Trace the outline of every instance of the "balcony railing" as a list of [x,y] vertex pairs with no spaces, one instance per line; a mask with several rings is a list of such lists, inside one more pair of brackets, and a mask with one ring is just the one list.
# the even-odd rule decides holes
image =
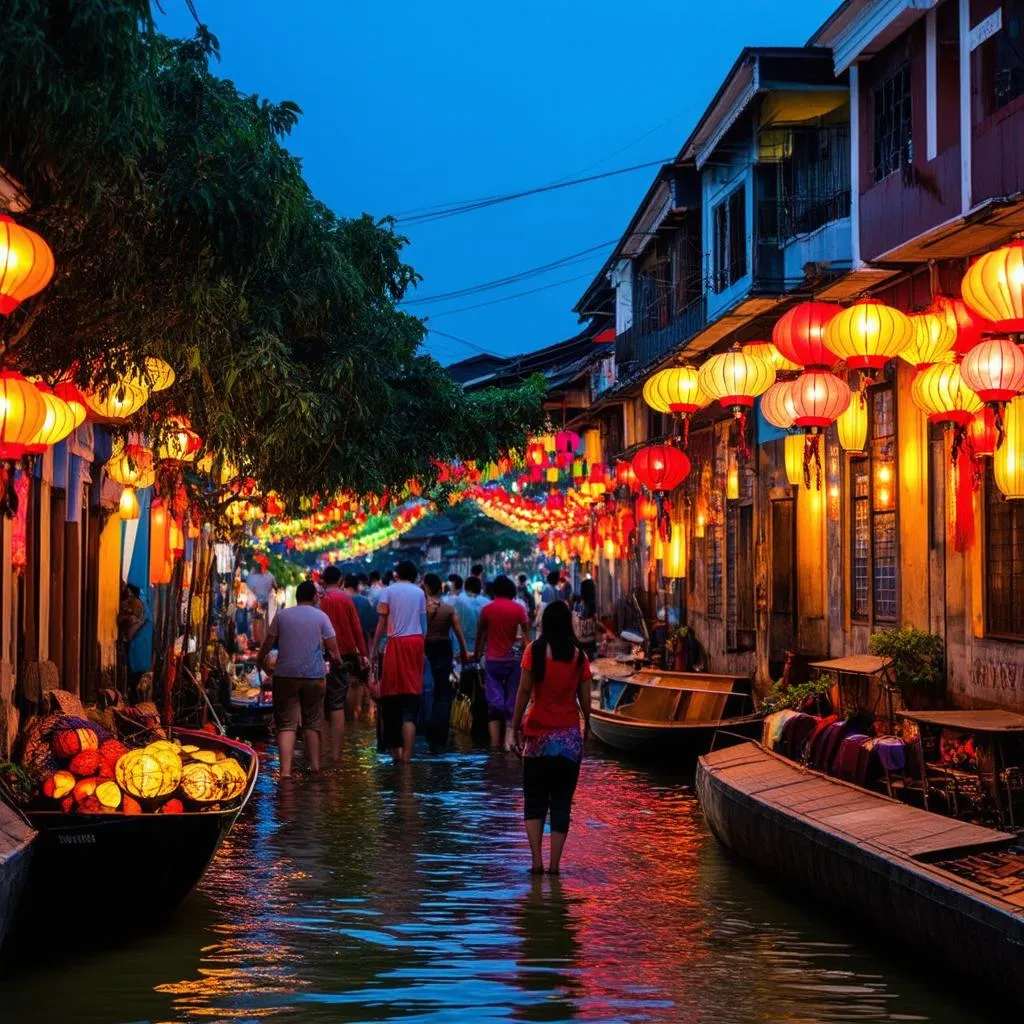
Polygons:
[[706,325],[706,302],[702,295],[689,304],[669,323],[663,327],[641,334],[635,325],[616,337],[616,360],[620,380],[627,379],[640,370],[680,346]]
[[799,236],[808,234],[829,223],[850,216],[851,193],[848,189],[824,195],[798,195],[758,202],[758,241],[763,243],[786,244]]

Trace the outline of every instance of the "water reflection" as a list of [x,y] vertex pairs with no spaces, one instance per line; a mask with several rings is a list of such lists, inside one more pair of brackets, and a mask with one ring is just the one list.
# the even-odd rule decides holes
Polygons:
[[[371,734],[357,731],[348,736],[345,760],[338,770],[279,791],[268,776],[262,780],[249,811],[233,832],[202,886],[167,928],[116,949],[19,969],[0,981],[0,1019],[6,1024],[49,1020],[80,1024],[290,1021],[312,1024],[363,1021],[445,1022],[668,1021],[678,1024],[719,1024],[909,1021],[980,1024],[987,1019],[947,994],[930,992],[926,979],[906,975],[829,924],[827,915],[804,910],[725,857],[707,834],[691,792],[679,783],[595,755],[586,761],[562,879],[530,877],[515,762],[477,752],[436,757],[398,768],[377,758]],[[87,950],[87,930],[77,929],[73,939],[55,930],[58,947]],[[103,898],[90,892],[90,906],[101,907]]]

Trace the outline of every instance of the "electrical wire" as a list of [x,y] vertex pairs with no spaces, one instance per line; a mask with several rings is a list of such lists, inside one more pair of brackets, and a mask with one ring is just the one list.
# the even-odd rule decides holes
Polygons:
[[428,333],[459,343],[486,355],[501,359],[505,357],[468,340],[433,327],[427,326]]
[[593,273],[587,273],[544,285],[535,288],[494,299],[484,302],[462,307],[452,310],[444,310],[438,313],[430,314],[432,319],[453,315],[476,309],[482,308],[509,301],[578,281],[593,278]]

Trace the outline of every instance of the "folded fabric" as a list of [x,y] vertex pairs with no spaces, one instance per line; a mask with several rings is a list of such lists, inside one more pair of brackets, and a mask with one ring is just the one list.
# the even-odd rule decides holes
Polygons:
[[762,742],[769,750],[776,750],[781,740],[783,730],[787,722],[799,713],[788,708],[768,716],[765,720],[763,729]]
[[815,716],[804,713],[799,713],[787,721],[783,728],[779,751],[783,756],[796,760],[801,760],[808,740],[818,726],[818,720]]
[[853,733],[844,737],[839,746],[834,763],[833,774],[838,778],[853,783],[857,781],[859,763],[863,747],[871,738],[865,734],[859,733]]
[[887,772],[900,772],[906,769],[906,749],[903,741],[896,736],[886,736],[878,739],[874,747],[874,751],[877,755],[882,766]]
[[835,720],[825,728],[818,740],[811,766],[816,769],[827,773],[831,770],[837,750],[848,728],[845,722]]

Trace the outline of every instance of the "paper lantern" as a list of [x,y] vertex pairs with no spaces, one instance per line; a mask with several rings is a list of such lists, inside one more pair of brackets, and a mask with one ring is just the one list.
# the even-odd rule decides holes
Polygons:
[[768,423],[780,429],[788,429],[793,426],[796,413],[792,398],[790,381],[777,381],[760,397],[760,408],[761,414]]
[[[160,460],[174,462],[191,462],[195,460],[202,446],[202,440],[192,428],[189,418],[185,416],[173,416],[168,418],[162,428],[163,438],[156,453]],[[538,468],[547,464],[547,454],[541,449],[542,461],[533,464]]]
[[165,802],[159,809],[157,813],[164,814],[180,814],[184,813],[184,806],[181,800],[173,798]]
[[853,394],[847,408],[839,416],[836,421],[839,441],[844,450],[854,452],[861,452],[865,450],[868,426],[868,409],[863,391]]
[[684,364],[659,371],[650,377],[645,383],[643,390],[643,399],[654,411],[664,413],[694,413],[708,403],[709,399],[700,387],[698,370],[693,366]]
[[51,775],[43,782],[42,789],[43,795],[52,799],[59,800],[71,793],[77,783],[75,776],[70,771],[57,771]]
[[946,361],[956,345],[957,339],[957,329],[947,318],[936,313],[926,311],[909,317],[914,333],[912,343],[900,353],[900,357],[913,366],[920,368],[932,363]]
[[912,381],[911,395],[914,402],[927,416],[930,423],[949,423],[964,426],[982,406],[980,399],[962,380],[959,364],[950,362],[934,364],[920,371]]
[[1006,332],[1024,332],[1024,241],[1014,241],[981,257],[972,264],[962,280],[961,289],[964,300],[970,308],[983,318],[991,322],[995,330]]
[[145,488],[153,485],[155,478],[152,452],[143,446],[136,444],[123,445],[117,444],[104,468],[111,479],[125,487]]
[[734,459],[729,466],[726,475],[726,489],[725,491],[727,500],[737,500],[739,497],[739,469]]
[[830,372],[823,370],[807,370],[791,384],[791,396],[794,412],[794,424],[801,427],[824,428],[832,424],[848,406],[850,401],[850,391],[845,382]]
[[685,527],[683,522],[672,522],[670,539],[663,552],[663,564],[662,573],[663,577],[671,579],[685,579],[687,558]]
[[115,768],[115,778],[121,789],[135,797],[143,799],[154,799],[171,794],[179,785],[182,775],[181,758],[172,750],[147,748],[130,751],[119,759]]
[[702,390],[713,400],[718,400],[722,407],[738,411],[751,407],[755,398],[764,393],[775,382],[775,370],[766,359],[759,358],[735,344],[729,351],[712,356],[699,369],[699,383]]
[[1001,403],[1009,401],[1024,390],[1024,355],[1019,346],[1005,338],[993,338],[979,343],[962,358],[960,369],[963,382],[976,393],[981,401],[988,403]]
[[784,463],[787,480],[791,486],[799,486],[803,479],[803,463],[805,448],[805,437],[801,434],[790,434],[785,437],[784,448]]
[[990,406],[986,406],[974,414],[968,426],[968,440],[972,454],[976,457],[992,457],[998,445],[999,429],[996,422],[996,413]]
[[1012,500],[1024,500],[1024,397],[1017,397],[1006,406],[1003,418],[1003,442],[996,450],[993,457],[993,471],[996,485],[1006,498]]
[[159,392],[167,389],[174,384],[176,377],[174,370],[168,363],[157,357],[149,356],[144,359],[144,373],[145,383],[151,392]]
[[36,385],[15,370],[0,371],[0,459],[19,460],[25,453],[28,445],[33,443],[45,424],[47,409],[42,396]]
[[954,330],[956,335],[953,351],[958,354],[965,354],[983,339],[983,332],[994,332],[993,326],[968,307],[961,298],[938,295],[927,311],[942,318],[950,328]]
[[55,386],[53,390],[55,395],[65,402],[69,406],[74,418],[74,430],[83,424],[87,416],[88,408],[84,397],[80,390],[71,381],[62,381]]
[[35,386],[41,397],[45,408],[45,415],[43,424],[33,440],[25,447],[28,454],[41,454],[70,435],[76,426],[75,413],[67,402],[58,397],[48,385],[41,381],[36,381]]
[[126,521],[139,519],[140,515],[140,508],[135,488],[128,486],[123,489],[120,497],[118,509],[120,518]]
[[103,421],[121,421],[131,416],[143,406],[149,397],[149,390],[140,384],[124,380],[97,391],[88,391],[84,396],[87,407],[96,419]]
[[79,804],[84,804],[89,798],[93,797],[100,783],[98,778],[93,777],[83,779],[76,783],[72,795],[75,802]]
[[652,522],[656,520],[658,516],[658,507],[656,502],[649,498],[641,497],[637,501],[637,517],[640,521],[647,522]]
[[825,329],[832,318],[843,309],[838,305],[822,302],[804,302],[788,310],[773,327],[772,340],[777,350],[784,359],[807,368],[829,368],[839,360],[836,354],[829,349],[825,337]]
[[194,762],[184,766],[181,778],[181,791],[190,801],[201,803],[214,802],[220,799],[221,788],[213,766],[199,762]]
[[248,777],[246,771],[235,758],[228,757],[214,763],[213,769],[221,789],[221,801],[227,801],[234,800],[243,793],[248,783]]
[[744,350],[756,358],[767,360],[777,373],[784,372],[797,372],[802,368],[800,365],[784,357],[772,341],[753,341],[743,345]]
[[59,730],[55,733],[52,742],[53,753],[59,758],[68,759],[73,758],[82,751],[99,749],[98,735],[91,729],[86,727]]
[[616,483],[620,486],[626,487],[635,492],[639,487],[639,482],[630,460],[616,462],[615,475]]
[[633,458],[633,469],[639,481],[651,491],[660,492],[670,491],[682,483],[689,473],[691,466],[689,458],[679,449],[669,445],[655,445],[640,449]]
[[117,811],[121,806],[123,795],[121,790],[117,783],[111,780],[107,780],[99,783],[95,790],[95,798],[105,811]]
[[53,254],[46,242],[36,233],[19,225],[7,214],[0,214],[0,314],[9,315],[23,301],[41,291],[51,280],[54,270]]
[[838,313],[830,320],[825,332],[825,338],[828,348],[842,358],[850,369],[877,370],[882,368],[888,360],[901,354],[914,340],[915,334],[913,325],[907,315],[876,300],[862,300]]

